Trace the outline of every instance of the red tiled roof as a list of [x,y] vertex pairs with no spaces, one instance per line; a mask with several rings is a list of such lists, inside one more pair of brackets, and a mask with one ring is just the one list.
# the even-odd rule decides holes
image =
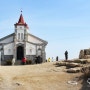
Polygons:
[[19,20],[17,21],[19,22],[14,25],[23,25],[27,27],[28,29],[29,27],[28,26],[24,21],[23,15],[21,13]]
[[18,23],[19,24],[24,24],[24,19],[21,13]]

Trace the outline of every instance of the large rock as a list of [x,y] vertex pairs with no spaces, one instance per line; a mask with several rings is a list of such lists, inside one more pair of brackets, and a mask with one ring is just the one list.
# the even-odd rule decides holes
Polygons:
[[85,60],[86,59],[89,59],[90,57],[90,55],[84,55]]
[[90,48],[88,49],[80,50],[79,57],[79,59],[89,59],[90,57]]
[[81,50],[79,54],[79,59],[83,59],[84,57],[84,50]]
[[60,61],[62,62],[57,62],[56,65],[61,66],[66,66],[67,62],[64,62]]
[[79,67],[80,67],[80,64],[76,63],[67,63],[66,66],[70,68]]
[[81,63],[82,64],[86,64],[87,63],[87,59],[80,59]]
[[66,70],[68,71],[66,72],[71,73],[77,73],[81,71],[81,68],[71,68]]
[[87,59],[87,63],[90,63],[90,59]]
[[81,60],[80,59],[76,59],[75,61],[74,59],[74,63],[81,63]]
[[77,59],[73,61],[75,62],[73,63],[77,63],[86,64],[87,63],[87,59]]

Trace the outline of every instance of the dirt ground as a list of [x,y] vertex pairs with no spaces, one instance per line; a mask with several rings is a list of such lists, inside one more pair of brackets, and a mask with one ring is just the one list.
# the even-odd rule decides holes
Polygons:
[[82,89],[82,81],[77,81],[78,83],[79,84],[75,85],[68,84],[68,81],[75,79],[75,78],[80,76],[81,74],[82,73],[73,74],[64,72],[65,68],[64,66],[62,67],[58,67],[54,64],[57,62],[48,62],[41,64],[29,65],[13,66],[0,66],[0,90],[84,90],[86,89]]

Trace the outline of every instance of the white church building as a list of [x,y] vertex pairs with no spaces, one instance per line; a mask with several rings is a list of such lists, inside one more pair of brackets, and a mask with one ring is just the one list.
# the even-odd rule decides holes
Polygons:
[[45,48],[48,43],[47,41],[43,40],[36,36],[35,36],[28,32],[29,28],[28,26],[24,21],[23,15],[21,14],[19,19],[17,23],[13,25],[15,26],[14,30],[14,33],[11,34],[0,39],[0,61],[11,60],[12,60],[14,57],[16,61],[20,60],[24,57],[25,57],[29,60],[35,60],[33,59],[37,56],[41,56],[44,63],[46,60],[46,55]]

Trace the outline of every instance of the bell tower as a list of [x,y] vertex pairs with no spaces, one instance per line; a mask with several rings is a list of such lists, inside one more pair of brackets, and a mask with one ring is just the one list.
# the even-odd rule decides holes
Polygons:
[[27,40],[27,35],[28,25],[27,25],[25,21],[24,23],[24,19],[22,14],[22,12],[18,21],[18,23],[14,24],[15,26],[15,33],[16,37],[15,37],[18,42],[28,41]]
[[17,54],[19,53],[17,52],[21,50],[18,50],[18,47],[22,47],[23,51],[23,57],[26,57],[26,42],[28,39],[28,28],[29,30],[28,26],[24,20],[22,13],[22,12],[21,10],[21,14],[17,23],[15,25],[14,23],[15,29],[14,42],[14,57],[15,59],[19,58],[23,58],[21,57],[17,57],[21,55]]

